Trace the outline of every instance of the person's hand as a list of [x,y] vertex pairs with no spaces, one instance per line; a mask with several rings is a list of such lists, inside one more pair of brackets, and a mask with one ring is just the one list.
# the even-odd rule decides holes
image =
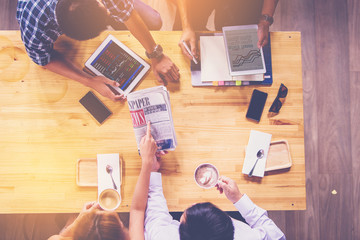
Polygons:
[[153,71],[158,81],[166,85],[168,81],[178,81],[180,77],[179,70],[177,66],[172,62],[170,58],[165,55],[164,55],[159,58],[155,58],[151,59],[152,61],[152,65]]
[[235,181],[227,177],[223,176],[221,176],[216,186],[220,193],[221,194],[224,192],[227,198],[233,203],[235,203],[240,200],[240,199],[243,195],[239,190],[237,185]]
[[118,95],[114,94],[111,90],[107,85],[118,87],[119,85],[120,84],[115,81],[111,80],[103,76],[94,76],[89,84],[89,86],[95,90],[103,96],[108,98],[112,100],[113,101],[118,101],[123,100],[125,99],[124,95]]
[[258,25],[258,41],[257,45],[259,49],[264,46],[268,44],[268,39],[270,23],[269,23],[265,21],[260,21]]
[[200,57],[199,56],[196,41],[196,36],[195,32],[191,29],[188,29],[184,30],[182,35],[178,44],[179,46],[182,50],[183,54],[189,58],[191,61],[192,59],[192,57],[188,52],[183,44],[183,40],[186,43],[191,51],[192,55],[196,58]]
[[79,222],[82,218],[86,216],[92,212],[96,211],[97,210],[101,210],[100,204],[94,201],[95,202],[89,202],[85,203],[77,218],[76,218],[74,223]]
[[159,172],[161,164],[161,156],[166,154],[169,152],[165,151],[160,150],[162,151],[157,151],[155,155],[155,157],[153,161],[152,172]]
[[145,167],[152,169],[154,168],[154,164],[156,165],[157,160],[156,157],[157,145],[154,139],[151,134],[151,127],[150,120],[147,124],[147,126],[146,135],[141,139],[140,144],[140,153],[142,160],[142,165]]
[[93,202],[89,202],[85,203],[80,213],[80,214],[85,212],[89,212],[93,210],[94,209],[99,209],[99,210],[101,209],[99,203],[98,203],[94,201]]

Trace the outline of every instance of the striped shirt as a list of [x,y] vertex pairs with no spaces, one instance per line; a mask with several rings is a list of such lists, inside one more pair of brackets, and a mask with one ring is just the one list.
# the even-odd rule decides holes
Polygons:
[[[19,23],[20,27],[22,41],[23,41],[27,52],[30,58],[37,64],[42,66],[46,65],[50,62],[53,49],[53,44],[62,33],[62,32],[57,22],[55,11],[58,0],[18,0],[16,17]],[[109,10],[110,14],[116,21],[125,22],[129,18],[133,8],[133,0],[102,0],[105,7]]]

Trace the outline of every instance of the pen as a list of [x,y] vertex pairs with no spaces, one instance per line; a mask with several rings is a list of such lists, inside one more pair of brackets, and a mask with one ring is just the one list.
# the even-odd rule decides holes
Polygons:
[[191,51],[188,46],[185,42],[186,41],[182,40],[182,43],[189,54],[193,59],[192,59],[196,65],[197,63],[198,65],[198,62],[191,52]]

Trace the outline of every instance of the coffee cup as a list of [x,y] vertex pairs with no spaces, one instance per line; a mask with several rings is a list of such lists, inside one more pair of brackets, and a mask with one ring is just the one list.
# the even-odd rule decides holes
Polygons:
[[219,178],[219,173],[216,167],[213,165],[209,163],[203,163],[198,166],[195,171],[194,176],[195,181],[199,187],[206,189],[208,189],[216,186],[217,183]]
[[115,190],[111,188],[107,189],[105,189],[100,193],[98,201],[100,206],[103,210],[112,211],[116,210],[119,206],[121,202],[121,198],[119,193]]

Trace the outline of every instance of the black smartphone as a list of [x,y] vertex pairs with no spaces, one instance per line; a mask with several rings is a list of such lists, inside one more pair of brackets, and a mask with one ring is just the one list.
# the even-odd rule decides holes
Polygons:
[[246,118],[259,122],[263,111],[264,107],[268,94],[264,92],[254,89],[253,93],[252,94],[250,102],[246,116]]
[[95,96],[93,92],[89,91],[86,95],[79,100],[79,101],[95,119],[101,124],[109,117],[112,113],[100,100],[99,98]]

